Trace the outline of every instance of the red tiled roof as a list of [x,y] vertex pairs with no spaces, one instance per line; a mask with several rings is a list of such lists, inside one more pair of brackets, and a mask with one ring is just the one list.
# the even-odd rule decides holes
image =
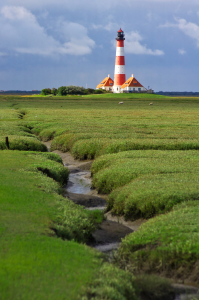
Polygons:
[[135,79],[137,78],[131,77],[121,86],[122,89],[126,87],[144,87]]
[[96,88],[100,88],[104,86],[109,87],[110,86],[111,88],[114,84],[114,82],[110,77],[106,77],[100,84],[98,84]]

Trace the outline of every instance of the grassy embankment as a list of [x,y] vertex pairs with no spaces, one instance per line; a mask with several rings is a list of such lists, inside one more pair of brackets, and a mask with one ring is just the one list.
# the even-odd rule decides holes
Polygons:
[[[7,105],[7,97],[1,96],[0,125],[0,150],[7,149],[5,141],[5,137],[9,135],[9,146],[10,150],[24,150],[43,151],[47,151],[46,146],[42,144],[40,140],[31,132],[31,127],[18,121],[23,119],[26,114],[26,110],[22,109],[18,109],[17,104],[13,101]],[[11,99],[14,97],[10,97]]]
[[[87,211],[64,198],[59,194],[61,190],[58,181],[61,185],[67,180],[68,172],[62,165],[58,156],[54,154],[3,150],[0,154],[0,163],[1,167],[0,180],[1,184],[0,195],[0,234],[1,238],[0,257],[0,292],[2,300],[15,299],[84,299],[90,299],[90,295],[96,296],[96,299],[132,299],[136,300],[135,280],[129,273],[103,263],[99,253],[82,244],[79,244],[75,241],[85,241],[93,230],[96,223],[101,221],[101,214]],[[112,276],[113,269],[115,274],[114,280]]]
[[199,159],[199,154],[197,150],[181,151],[132,151],[102,156],[95,161],[92,168],[94,174],[93,185],[103,192],[110,192],[108,203],[108,207],[115,215],[123,215],[128,219],[134,220],[141,217],[147,219],[159,214],[161,215],[154,218],[142,225],[139,231],[128,236],[122,242],[117,258],[122,267],[127,267],[136,274],[145,273],[156,273],[188,283],[199,283],[199,272],[198,268],[199,260],[199,171],[198,167]]
[[[62,214],[62,209],[67,210],[71,222],[74,216],[81,218],[80,209],[59,195],[60,187],[54,180],[44,175],[39,170],[48,170],[51,176],[62,184],[67,178],[68,174],[67,169],[63,167],[60,163],[50,160],[41,154],[34,154],[29,152],[7,151],[0,152],[1,177],[0,228],[1,235],[0,260],[0,289],[1,299],[62,299],[67,295],[67,299],[76,299],[77,294],[81,291],[82,283],[86,284],[94,274],[93,267],[100,269],[100,262],[95,253],[87,249],[83,245],[79,245],[75,242],[69,242],[56,238],[53,229],[55,230],[62,226],[63,236],[68,237],[67,233],[82,231],[74,221],[68,225]],[[71,238],[78,239],[75,233]],[[57,159],[51,155],[50,158]],[[78,267],[78,273],[75,271]],[[76,295],[75,288],[78,291]]]
[[[64,168],[58,155],[49,153],[2,150],[0,154],[1,171],[0,176],[1,187],[0,192],[0,234],[1,238],[0,259],[0,289],[1,299],[81,299],[90,299],[91,295],[99,299],[103,297],[110,299],[137,299],[135,291],[135,281],[132,275],[117,268],[102,263],[102,259],[99,254],[83,244],[77,243],[87,241],[97,224],[102,221],[102,214],[98,212],[90,212],[62,197],[61,192],[61,187],[68,179],[68,170]],[[19,150],[46,150],[43,145],[31,132],[30,127],[18,119],[18,111],[3,107],[5,103],[3,101],[0,112],[0,130],[2,137],[2,148],[5,149],[5,135],[9,136],[10,148],[15,148]],[[113,269],[116,276],[112,278]],[[30,139],[25,138],[28,133]],[[35,144],[40,146],[35,148]]]
[[157,214],[170,211],[175,204],[186,201],[199,199],[199,152],[195,150],[184,151],[140,150],[138,151],[127,151],[117,154],[113,154],[102,156],[95,161],[92,166],[92,171],[94,174],[93,181],[93,185],[100,193],[110,193],[108,203],[108,210],[112,209],[112,212],[117,215],[124,215],[127,219],[148,218],[152,217]]
[[[163,260],[174,277],[178,274],[179,268],[182,263],[189,267],[189,272],[180,273],[179,278],[185,279],[195,272],[198,261],[198,250],[195,235],[198,231],[198,221],[192,222],[194,216],[191,212],[193,205],[189,200],[194,198],[195,211],[198,204],[197,177],[197,151],[199,147],[198,114],[198,98],[172,98],[153,95],[97,95],[93,96],[76,97],[35,99],[24,98],[13,100],[9,96],[3,104],[5,109],[15,103],[17,110],[24,109],[28,112],[19,123],[31,127],[31,133],[37,134],[43,140],[53,139],[52,148],[66,151],[70,150],[75,157],[81,159],[98,157],[93,168],[99,164],[100,168],[95,170],[94,184],[99,185],[107,192],[112,191],[109,202],[110,207],[118,214],[126,214],[126,217],[135,218],[142,216],[147,218],[159,213],[170,212],[163,214],[142,226],[138,232],[126,238],[119,252],[119,260],[135,270],[157,273],[162,273],[163,269],[156,267],[161,265]],[[103,165],[103,160],[108,161],[112,156],[99,157],[104,154],[117,153],[108,164]],[[151,151],[132,151],[131,156],[127,158],[121,151],[130,150],[150,150]],[[187,237],[187,227],[189,232],[187,243],[197,247],[180,247]],[[149,237],[146,232],[156,231],[160,233]],[[187,219],[183,217],[184,204],[186,205]],[[169,235],[176,243],[174,248],[169,239]],[[124,101],[124,105],[117,105],[120,98]],[[134,236],[139,246],[134,248]],[[171,221],[176,212],[175,224]],[[136,157],[134,153],[139,156],[140,166]],[[149,102],[153,102],[154,106],[149,106]],[[176,208],[176,203],[183,202]],[[177,150],[190,150],[188,151],[175,151]],[[198,281],[195,277],[191,280]],[[181,225],[185,220],[185,226]],[[150,255],[154,255],[154,261]],[[145,260],[141,263],[144,255]],[[136,262],[132,257],[136,257]],[[150,252],[151,248],[155,251]],[[147,187],[151,189],[150,193]]]

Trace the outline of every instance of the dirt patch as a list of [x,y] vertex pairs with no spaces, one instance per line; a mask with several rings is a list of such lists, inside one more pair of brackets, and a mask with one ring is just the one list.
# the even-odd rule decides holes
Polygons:
[[50,153],[50,148],[52,141],[51,139],[51,141],[47,141],[47,142],[42,141],[42,142],[47,148]]

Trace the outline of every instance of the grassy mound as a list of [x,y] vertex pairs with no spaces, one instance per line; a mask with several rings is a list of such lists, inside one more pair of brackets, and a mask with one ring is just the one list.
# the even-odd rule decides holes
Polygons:
[[199,273],[198,269],[199,261],[199,223],[198,219],[199,209],[199,201],[188,201],[174,207],[170,213],[153,218],[141,226],[137,232],[129,235],[123,240],[119,250],[118,258],[121,264],[127,266],[132,269],[137,273],[155,273],[164,275],[173,278],[199,283]]
[[91,171],[93,175],[93,186],[103,193],[109,193],[114,189],[118,187],[123,186],[128,183],[132,180],[141,176],[149,174],[161,174],[184,173],[199,173],[198,163],[199,159],[198,151],[154,151],[148,150],[146,151],[132,151],[124,152],[116,154],[106,155],[100,157],[93,162],[92,166]]
[[[58,136],[53,139],[51,146],[51,151],[56,150],[60,150],[64,152],[70,151],[75,143],[80,140],[82,141],[93,138],[93,134],[91,133],[85,134],[87,133],[75,133],[77,134],[71,133],[67,133]],[[95,134],[96,136],[100,137],[104,136],[101,134]]]
[[82,300],[88,300],[92,299],[99,300],[103,299],[118,300],[138,300],[138,292],[136,288],[135,280],[134,276],[130,273],[119,269],[113,265],[108,264],[104,264],[100,271],[99,276],[86,290],[86,296],[82,297]]
[[182,140],[162,139],[158,140],[148,139],[119,139],[115,140],[113,139],[93,138],[87,139],[81,138],[72,146],[72,151],[70,147],[66,148],[67,151],[71,150],[74,158],[83,160],[84,159],[92,159],[97,157],[101,155],[115,153],[132,150],[151,150],[149,149],[158,150],[199,150],[199,144],[198,140]]
[[[47,151],[47,147],[39,141],[36,137],[18,136],[11,135],[10,137],[9,135],[9,149],[12,150],[16,150],[33,151]],[[0,150],[4,150],[7,149],[6,143],[5,141],[5,137],[0,137]]]
[[114,214],[123,215],[127,218],[135,219],[140,217],[149,218],[156,214],[168,211],[177,203],[185,201],[199,199],[199,176],[198,178],[199,170],[198,166],[199,158],[198,151],[150,151],[131,151],[102,156],[95,160],[92,166],[93,180],[92,184],[99,192],[106,193],[110,193],[108,203],[108,209],[111,209]]
[[34,157],[32,156],[36,155],[36,157],[38,160],[44,158],[48,158],[46,159],[50,160],[63,164],[63,162],[60,156],[55,153],[47,152],[42,152],[42,153],[31,151],[27,151],[29,152],[24,154],[31,157]]
[[170,211],[174,205],[181,202],[193,200],[199,200],[199,177],[192,173],[188,173],[184,174],[177,174],[155,175],[143,176],[131,182],[124,187],[113,191],[109,197],[108,204],[108,210],[112,209],[112,213],[118,215],[124,215],[124,218],[134,220],[140,218],[150,218],[158,214]]

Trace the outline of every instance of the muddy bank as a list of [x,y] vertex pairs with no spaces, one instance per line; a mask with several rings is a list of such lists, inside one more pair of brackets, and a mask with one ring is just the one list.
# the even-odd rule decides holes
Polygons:
[[121,224],[133,230],[133,231],[137,231],[142,224],[146,222],[148,221],[145,219],[140,219],[133,221],[129,221],[127,220],[126,222],[123,216],[115,216],[110,213],[112,212],[108,212],[104,214],[106,215],[105,216],[108,220],[116,222]]
[[105,209],[106,205],[106,200],[100,197],[95,196],[86,194],[78,194],[69,192],[66,190],[64,194],[67,198],[71,200],[75,203],[79,205],[81,205],[87,208],[99,208]]

